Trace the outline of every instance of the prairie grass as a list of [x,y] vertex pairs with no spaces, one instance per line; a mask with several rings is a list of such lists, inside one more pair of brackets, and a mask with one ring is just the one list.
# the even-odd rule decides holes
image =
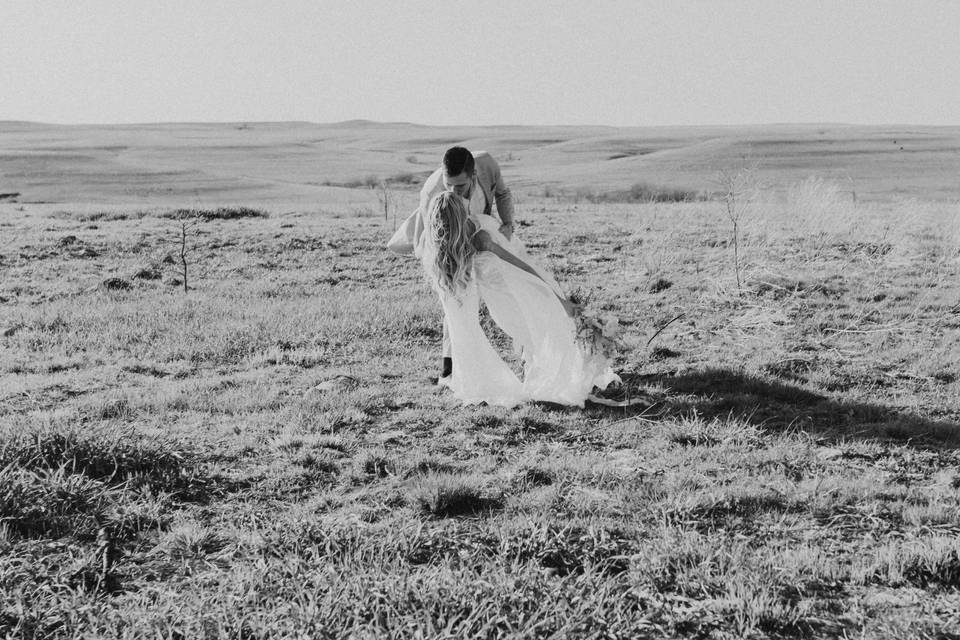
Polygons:
[[582,286],[593,310],[620,318],[625,346],[615,363],[628,389],[651,400],[650,408],[464,407],[427,380],[438,364],[441,315],[414,261],[382,250],[393,226],[379,218],[327,212],[210,219],[198,228],[198,274],[188,295],[161,279],[132,278],[126,291],[97,286],[109,274],[131,274],[169,249],[169,219],[118,211],[92,220],[75,215],[16,212],[0,268],[0,635],[28,638],[116,637],[452,637],[945,638],[959,634],[960,454],[960,235],[956,203],[855,201],[843,187],[812,179],[756,199],[741,217],[740,289],[733,274],[729,228],[720,201],[570,203],[534,198],[518,233],[569,289]]

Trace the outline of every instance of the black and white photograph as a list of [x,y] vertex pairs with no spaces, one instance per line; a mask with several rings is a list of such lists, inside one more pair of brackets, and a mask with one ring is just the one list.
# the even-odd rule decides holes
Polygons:
[[0,640],[507,639],[960,640],[960,3],[953,0],[487,0],[0,0]]

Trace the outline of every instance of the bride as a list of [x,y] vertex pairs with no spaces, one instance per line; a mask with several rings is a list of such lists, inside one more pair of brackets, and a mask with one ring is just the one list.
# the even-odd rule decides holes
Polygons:
[[[492,216],[470,216],[464,198],[452,192],[442,192],[431,201],[425,216],[420,258],[430,283],[440,297],[449,331],[454,365],[452,375],[445,381],[457,398],[468,404],[484,402],[492,405],[513,406],[526,401],[545,401],[582,407],[594,386],[602,389],[620,378],[612,371],[608,358],[585,348],[577,341],[574,304],[566,299],[551,274],[534,263],[516,238],[508,239],[499,232],[499,226]],[[523,363],[522,379],[517,376],[493,348],[479,324],[479,304],[482,298],[492,319],[510,338]]]

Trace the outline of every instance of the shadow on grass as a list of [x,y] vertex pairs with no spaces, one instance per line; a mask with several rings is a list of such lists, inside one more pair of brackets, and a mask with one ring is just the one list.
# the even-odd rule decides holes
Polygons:
[[832,439],[841,438],[882,439],[897,442],[948,448],[960,448],[960,422],[951,419],[936,420],[877,404],[843,401],[778,380],[722,369],[707,369],[679,374],[623,375],[623,382],[631,388],[661,387],[666,393],[655,395],[659,401],[651,410],[639,407],[617,409],[597,408],[600,413],[614,418],[644,415],[660,418],[699,416],[706,419],[735,417],[768,430],[800,430]]

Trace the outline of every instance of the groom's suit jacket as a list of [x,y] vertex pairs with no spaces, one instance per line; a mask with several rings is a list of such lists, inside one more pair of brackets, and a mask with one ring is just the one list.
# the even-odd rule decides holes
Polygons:
[[[477,182],[483,192],[486,201],[483,212],[488,215],[493,215],[492,208],[495,201],[499,219],[513,220],[513,206],[511,192],[503,181],[498,163],[486,151],[479,151],[474,154]],[[423,186],[420,193],[420,201],[414,235],[414,241],[415,253],[419,255],[419,247],[423,229],[423,218],[433,197],[445,190],[443,183],[443,170],[441,166],[428,177]]]
[[[510,191],[503,181],[498,163],[486,151],[478,151],[474,156],[477,180],[486,198],[484,213],[492,216],[492,206],[495,201],[500,219],[513,220],[513,211],[512,196]],[[433,197],[445,190],[443,183],[443,170],[441,166],[426,181],[420,193],[420,212],[425,212],[430,201]]]

